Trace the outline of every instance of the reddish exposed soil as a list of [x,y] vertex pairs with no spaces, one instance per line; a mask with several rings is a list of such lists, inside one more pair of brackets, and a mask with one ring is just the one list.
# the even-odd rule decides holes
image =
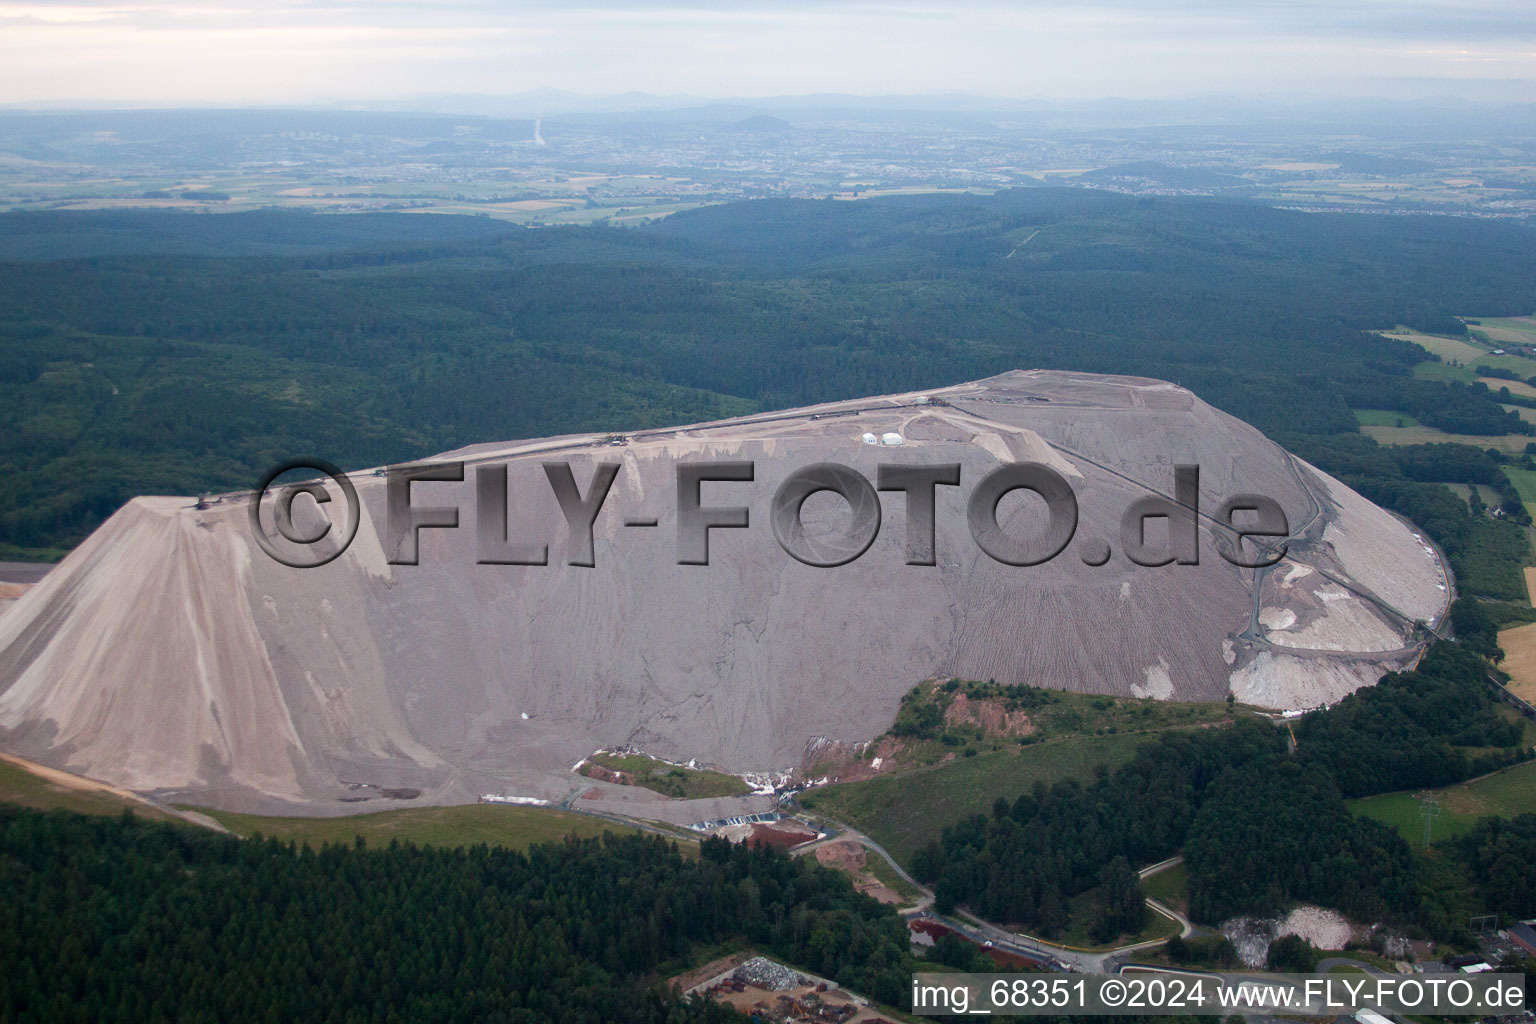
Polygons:
[[1007,970],[1030,969],[1038,969],[1043,966],[1041,961],[993,948],[984,951],[990,959],[1001,968]]
[[882,903],[894,905],[904,902],[900,895],[887,887],[867,871],[867,855],[863,846],[850,840],[841,840],[820,846],[816,850],[817,861],[823,865],[844,872],[852,877],[858,890]]
[[751,832],[745,841],[750,845],[762,844],[787,849],[795,847],[815,839],[818,833],[795,825],[754,823],[751,827]]
[[635,781],[632,773],[609,768],[590,762],[582,766],[580,773],[586,777],[621,785],[634,785]]
[[938,922],[924,918],[918,918],[908,922],[909,929],[932,940],[936,940],[947,934],[956,934],[952,928]]
[[[889,772],[902,763],[902,756],[910,746],[905,739],[885,735],[878,740],[872,752],[864,744],[822,743],[817,746],[814,755],[808,754],[800,772],[802,777],[815,777],[826,776],[830,782],[841,782],[865,780]],[[876,770],[872,765],[875,760],[880,760],[881,768]]]
[[862,873],[867,865],[866,853],[863,846],[850,840],[840,840],[819,846],[815,852],[818,862],[825,866],[855,875]]
[[[887,734],[879,738],[872,749],[866,745],[819,740],[809,744],[802,760],[800,776],[810,778],[825,776],[833,783],[866,780],[907,766],[906,756],[913,745],[909,740]],[[948,725],[968,725],[980,728],[986,736],[1013,737],[1026,736],[1038,731],[1026,711],[1007,711],[1001,699],[971,700],[963,694],[956,694],[946,710],[945,720]],[[952,753],[943,757],[946,761],[955,758]]]
[[1007,711],[1001,699],[970,700],[964,693],[957,693],[947,709],[944,718],[947,725],[976,725],[988,736],[1020,737],[1033,734],[1036,730],[1029,716],[1024,711]]
[[[999,949],[982,947],[982,951],[998,966],[1005,969],[1034,969],[1042,966],[1040,961]],[[965,941],[978,946],[979,944],[943,924],[927,919],[916,919],[908,922],[909,929],[934,941],[945,935],[955,935]]]

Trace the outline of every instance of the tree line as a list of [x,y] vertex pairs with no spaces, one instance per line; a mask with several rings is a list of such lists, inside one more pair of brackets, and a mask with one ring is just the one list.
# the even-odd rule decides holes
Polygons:
[[[132,494],[246,488],[278,458],[313,450],[349,468],[405,460],[485,439],[640,428],[869,394],[935,387],[1031,365],[1172,379],[1263,430],[1359,438],[1350,407],[1393,408],[1463,434],[1529,431],[1488,389],[1413,378],[1424,350],[1368,330],[1403,322],[1428,330],[1465,332],[1451,311],[1528,312],[1536,306],[1536,251],[1525,228],[1447,218],[1313,217],[1251,205],[1036,188],[979,196],[892,198],[854,204],[764,200],[691,211],[639,230],[599,226],[528,231],[469,218],[323,217],[278,212],[210,217],[92,213],[0,216],[0,251],[16,256],[0,272],[0,544],[35,549],[72,545]],[[1025,235],[1029,248],[1005,260]]]
[[0,1019],[11,1021],[499,1021],[688,1024],[742,1019],[726,1008],[702,1001],[682,1002],[659,982],[697,950],[730,940],[746,942],[889,1004],[906,1001],[913,965],[905,925],[893,911],[855,891],[846,877],[806,859],[707,839],[693,860],[661,837],[614,836],[533,847],[527,854],[501,849],[330,845],[318,850],[274,840],[245,840],[167,824],[0,807]]
[[989,919],[1056,935],[1065,926],[1068,900],[1095,892],[1093,931],[1108,939],[1140,926],[1131,904],[1142,897],[1130,866],[1153,863],[1182,852],[1188,865],[1192,918],[1213,923],[1237,914],[1268,915],[1296,901],[1317,902],[1364,920],[1389,920],[1446,936],[1461,928],[1434,900],[1423,900],[1417,865],[1408,846],[1392,830],[1349,813],[1344,798],[1452,783],[1533,756],[1521,747],[1522,728],[1501,716],[1483,678],[1487,664],[1455,642],[1431,645],[1415,671],[1389,674],[1334,706],[1305,716],[1296,727],[1297,750],[1289,753],[1281,731],[1265,721],[1239,720],[1224,728],[1169,732],[1142,746],[1129,763],[1086,784],[1070,781],[1044,786],[957,823],[912,858],[913,874],[933,886],[940,911],[962,905]]

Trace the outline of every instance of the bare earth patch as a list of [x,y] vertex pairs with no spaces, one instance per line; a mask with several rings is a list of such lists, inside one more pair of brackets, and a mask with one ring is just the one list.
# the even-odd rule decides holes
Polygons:
[[30,588],[31,584],[4,582],[0,582],[0,614],[2,614],[10,607]]
[[672,978],[672,983],[685,992],[701,984],[733,970],[752,957],[753,953],[744,951],[731,954],[711,961],[697,968]]
[[882,903],[894,905],[903,902],[900,895],[887,887],[867,871],[867,855],[864,847],[859,843],[849,840],[840,840],[817,847],[815,853],[818,862],[824,866],[844,872],[853,878],[857,889]]
[[840,840],[817,847],[815,854],[818,862],[827,867],[853,874],[863,873],[867,862],[865,850],[861,844],[848,840]]
[[157,805],[137,794],[88,778],[39,764],[11,754],[0,753],[0,801],[44,810],[61,809],[87,814],[116,815],[127,809],[144,818],[166,821],[182,820],[217,829],[222,826],[199,814],[177,811]]
[[120,799],[153,807],[151,803],[135,793],[88,778],[32,762],[17,756],[0,752],[0,760],[24,769],[51,784],[73,790],[111,795]]
[[831,783],[866,780],[907,766],[908,759],[904,756],[912,746],[906,739],[886,734],[880,738],[871,752],[864,744],[820,740],[809,743],[799,773],[803,778],[812,779],[826,778]]
[[734,842],[744,842],[750,845],[765,845],[787,850],[815,840],[818,836],[817,832],[802,825],[793,819],[782,819],[773,823],[755,822],[727,826],[717,830],[715,834]]
[[1036,730],[1028,714],[1022,711],[1008,711],[998,699],[971,700],[962,692],[956,695],[943,716],[947,725],[972,725],[981,728],[986,736],[1004,736],[1013,737],[1030,735]]

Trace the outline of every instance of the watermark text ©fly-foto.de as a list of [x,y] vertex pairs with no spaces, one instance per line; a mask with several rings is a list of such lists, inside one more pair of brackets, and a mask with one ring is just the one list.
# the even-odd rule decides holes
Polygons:
[[[828,568],[852,563],[870,549],[882,525],[880,490],[905,494],[905,563],[916,566],[936,566],[937,488],[961,487],[961,464],[880,464],[873,482],[853,467],[824,461],[795,469],[780,482],[767,508],[771,531],[785,554],[808,566]],[[1239,494],[1226,498],[1212,515],[1201,513],[1198,466],[1175,466],[1172,496],[1154,492],[1134,500],[1120,517],[1119,548],[1136,566],[1195,565],[1200,560],[1199,520],[1212,525],[1220,555],[1233,565],[1252,569],[1273,564],[1285,555],[1290,526],[1279,503],[1260,494]],[[1070,483],[1057,470],[1038,462],[1004,463],[982,476],[966,498],[965,518],[974,543],[991,559],[1012,566],[1034,566],[1050,561],[1065,551],[1078,532],[1079,504]],[[356,490],[345,474],[321,459],[288,461],[267,474],[250,499],[249,518],[256,542],[274,559],[299,569],[324,564],[342,553],[356,534],[361,512]],[[742,504],[704,504],[703,485],[748,484],[758,478],[753,461],[689,461],[675,466],[676,561],[680,565],[709,565],[711,531],[751,528],[753,510]],[[385,472],[384,555],[394,565],[418,565],[420,531],[459,529],[462,510],[456,505],[418,503],[415,483],[465,481],[464,462],[431,462],[389,467]],[[512,536],[509,532],[510,493],[506,463],[474,466],[476,560],[477,564],[539,566],[551,563],[549,538]],[[566,524],[564,548],[555,559],[576,567],[595,567],[594,526],[622,469],[620,462],[598,462],[583,488],[568,461],[542,461],[541,468]],[[327,514],[321,524],[304,531],[294,521],[294,500],[307,494],[319,507],[332,504],[331,489],[317,479],[273,486],[280,475],[295,470],[320,471],[337,486],[347,510],[343,527]],[[837,495],[847,506],[846,525],[829,533],[806,530],[803,512],[808,499],[823,492]],[[1015,491],[1036,497],[1045,510],[1044,527],[1010,530],[999,519],[999,504]],[[1110,561],[1111,543],[1091,536],[1080,541],[1076,551],[1085,565],[1098,566]],[[658,527],[659,518],[625,517],[625,527]],[[1155,541],[1148,526],[1160,519],[1167,527]],[[264,499],[271,495],[269,526],[262,512]]]

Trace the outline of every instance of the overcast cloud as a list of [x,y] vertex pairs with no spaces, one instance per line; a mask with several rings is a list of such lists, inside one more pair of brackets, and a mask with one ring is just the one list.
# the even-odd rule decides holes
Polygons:
[[1208,2],[1204,0],[1037,0],[1019,3],[785,2],[480,2],[476,0],[317,2],[15,2],[0,0],[0,102],[98,101],[181,104],[277,104],[389,99],[448,93],[512,94],[535,89],[738,96],[833,92],[880,94],[955,92],[1010,98],[1171,97],[1216,94],[1255,95],[1458,96],[1497,100],[1536,100],[1536,1],[1480,0],[1467,4],[1436,2]]

